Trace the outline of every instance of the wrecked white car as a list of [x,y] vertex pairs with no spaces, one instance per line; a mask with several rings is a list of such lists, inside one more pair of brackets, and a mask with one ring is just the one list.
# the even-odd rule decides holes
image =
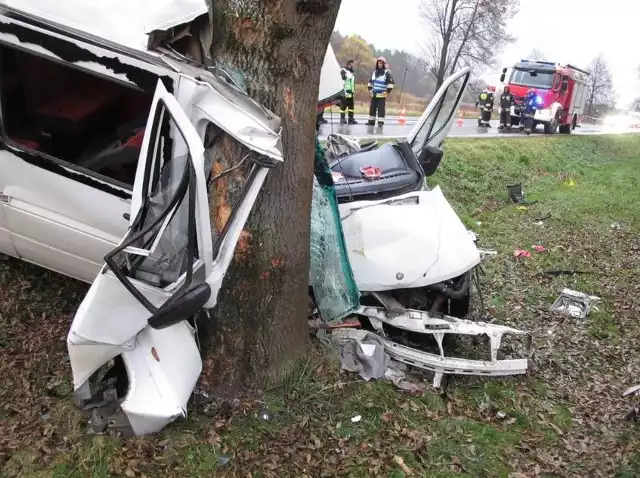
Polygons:
[[[147,31],[182,23],[207,12],[205,1],[172,2],[184,8],[169,11],[149,9],[139,16],[119,1],[95,3],[79,1],[53,2],[26,0],[5,3],[0,12],[0,38],[2,117],[2,145],[0,159],[0,252],[93,284],[77,312],[67,338],[75,392],[81,405],[92,410],[91,429],[140,435],[157,431],[184,414],[202,366],[192,326],[185,320],[202,308],[213,308],[239,236],[269,169],[282,162],[279,118],[252,100],[220,71],[197,68],[169,50],[146,50]],[[249,159],[252,169],[244,191],[220,234],[210,223],[208,197],[217,185],[207,177],[212,168],[206,152],[214,135],[225,132],[253,152]],[[113,367],[103,375],[104,366],[113,362]]]
[[[116,0],[102,2],[18,0],[0,4],[0,96],[2,100],[0,166],[0,252],[92,284],[72,323],[67,342],[78,404],[91,411],[91,431],[141,435],[156,432],[178,417],[185,416],[188,401],[201,371],[202,364],[190,318],[201,309],[213,308],[239,236],[269,170],[282,162],[279,118],[250,99],[224,70],[200,68],[169,49],[147,49],[148,33],[181,24],[207,12],[205,0],[184,0],[136,6]],[[457,100],[440,125],[430,112],[443,110],[431,103],[415,133],[412,188],[400,195],[372,196],[336,205],[331,169],[314,190],[314,204],[328,199],[325,220],[335,223],[333,239],[343,246],[335,257],[342,266],[337,282],[351,281],[343,302],[333,297],[337,316],[355,312],[371,298],[381,298],[389,303],[388,290],[407,290],[448,283],[470,270],[480,260],[472,240],[438,190],[422,190],[429,157],[440,153],[417,145],[438,145],[445,138]],[[252,151],[250,177],[224,228],[219,233],[210,221],[209,198],[217,183],[209,179],[211,139],[223,131]],[[322,102],[340,93],[338,66],[329,48],[321,77],[336,79],[320,87]],[[331,291],[312,279],[315,298],[330,298]],[[314,242],[311,248],[334,246],[325,234],[322,244]],[[437,241],[430,220],[439,223]],[[460,253],[454,258],[449,252],[457,243]],[[467,70],[446,84],[461,78],[468,79]]]
[[[469,80],[470,70],[465,68],[446,79],[406,139],[379,145],[372,144],[357,151],[340,155],[327,164],[325,174],[317,167],[312,211],[311,288],[312,301],[323,321],[335,323],[350,316],[359,317],[363,327],[384,337],[386,353],[397,360],[435,373],[434,385],[439,387],[443,374],[510,375],[526,373],[527,358],[499,359],[498,352],[504,335],[527,335],[516,329],[461,319],[469,313],[473,278],[481,259],[474,234],[467,230],[438,187],[428,190],[425,179],[435,172],[443,156],[442,144],[455,119],[455,115]],[[474,360],[447,356],[444,343],[454,336],[486,337],[487,349],[482,360]],[[329,136],[331,154],[348,149],[352,139]],[[529,339],[523,347],[526,355],[531,344]]]

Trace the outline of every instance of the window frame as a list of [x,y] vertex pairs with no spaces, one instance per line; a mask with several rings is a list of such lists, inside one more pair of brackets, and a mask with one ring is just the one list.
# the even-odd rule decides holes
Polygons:
[[[149,140],[150,146],[144,159],[145,165],[143,179],[141,205],[123,241],[115,248],[105,255],[106,266],[101,273],[106,273],[109,269],[126,289],[152,314],[159,310],[138,290],[133,281],[141,282],[164,291],[178,291],[189,287],[193,282],[193,278],[196,268],[203,263],[200,253],[197,237],[196,212],[197,181],[191,152],[188,147],[187,138],[177,121],[172,121],[177,133],[181,134],[187,145],[186,166],[175,192],[165,207],[153,222],[141,229],[149,204],[151,183],[156,176],[158,167],[156,155],[157,151],[156,146],[164,134],[161,123],[166,114],[172,119],[171,111],[164,100],[160,97],[153,112],[153,121],[151,130],[144,133],[150,135]],[[188,200],[187,251],[187,266],[185,271],[179,275],[178,279],[163,287],[159,287],[129,276],[122,271],[122,265],[115,261],[115,257],[119,254],[133,255],[142,260],[147,256],[126,251],[133,243],[155,228],[160,224],[170,222],[184,200]],[[162,226],[154,236],[152,244],[156,244],[159,236],[166,230]],[[123,265],[129,265],[128,256],[124,256],[127,262]],[[182,285],[176,289],[176,284]]]
[[[4,79],[2,55],[0,55],[0,142],[7,146],[7,149],[32,155],[62,168],[70,173],[63,176],[73,180],[77,180],[74,176],[78,175],[87,177],[111,187],[117,188],[119,192],[124,193],[127,199],[131,198],[133,190],[133,184],[129,185],[110,177],[56,157],[44,152],[19,144],[9,137],[6,130],[5,119],[8,115],[5,111]],[[147,92],[136,86],[118,79],[111,75],[98,73],[93,70],[62,60],[56,59],[23,46],[0,39],[0,48],[10,49],[48,61],[76,71],[99,78],[129,89],[151,95],[154,93]],[[55,171],[50,171],[54,174],[59,174]],[[149,109],[148,114],[152,114]],[[104,191],[112,194],[112,192]]]

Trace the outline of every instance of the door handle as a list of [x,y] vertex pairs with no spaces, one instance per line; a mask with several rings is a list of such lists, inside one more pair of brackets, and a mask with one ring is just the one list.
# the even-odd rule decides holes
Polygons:
[[128,221],[130,221],[130,213],[123,213],[123,218]]

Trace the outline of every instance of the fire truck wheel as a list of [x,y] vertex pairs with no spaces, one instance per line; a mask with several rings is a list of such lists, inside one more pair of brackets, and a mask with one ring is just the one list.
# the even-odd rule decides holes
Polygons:
[[558,122],[557,118],[554,118],[551,122],[547,123],[544,124],[544,133],[547,134],[555,134],[558,128]]
[[559,130],[560,134],[571,134],[571,125],[562,124],[564,125],[560,125]]

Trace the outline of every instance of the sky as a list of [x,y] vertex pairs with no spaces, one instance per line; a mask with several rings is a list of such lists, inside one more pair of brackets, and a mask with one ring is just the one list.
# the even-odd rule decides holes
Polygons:
[[[623,107],[640,95],[640,82],[637,73],[640,62],[640,45],[638,41],[640,12],[640,1],[633,0],[520,0],[520,12],[508,23],[508,31],[517,38],[516,42],[504,49],[498,60],[499,68],[496,72],[485,72],[483,80],[498,85],[499,69],[510,66],[527,55],[535,48],[541,50],[550,61],[572,64],[579,67],[586,67],[593,58],[601,53],[605,56],[612,73],[618,106]],[[335,28],[342,34],[358,34],[378,48],[402,49],[420,55],[420,46],[429,35],[428,26],[422,24],[418,15],[420,0],[343,0]],[[557,30],[549,28],[557,18]]]

